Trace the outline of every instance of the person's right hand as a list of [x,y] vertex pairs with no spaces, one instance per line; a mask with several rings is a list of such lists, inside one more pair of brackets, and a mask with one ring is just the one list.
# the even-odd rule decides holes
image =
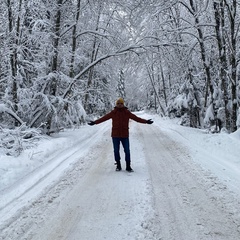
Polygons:
[[152,124],[153,123],[152,119],[148,119],[146,123],[148,124]]

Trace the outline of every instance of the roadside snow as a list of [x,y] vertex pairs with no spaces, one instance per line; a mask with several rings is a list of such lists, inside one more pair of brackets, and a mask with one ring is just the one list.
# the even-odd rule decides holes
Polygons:
[[142,112],[138,116],[148,119],[153,118],[154,124],[150,125],[144,125],[132,122],[130,128],[130,138],[132,162],[135,173],[119,172],[114,171],[112,148],[110,136],[111,121],[93,127],[83,126],[78,129],[62,132],[54,136],[42,140],[36,148],[27,150],[17,158],[0,155],[0,172],[1,176],[0,187],[0,240],[37,239],[41,240],[54,239],[78,239],[81,235],[81,240],[94,239],[130,239],[147,240],[151,239],[178,240],[223,239],[240,240],[240,205],[239,201],[240,193],[240,166],[239,151],[240,131],[230,134],[208,134],[206,131],[179,126],[175,121],[161,118],[155,115],[149,115]]
[[217,176],[222,183],[226,184],[229,188],[240,196],[240,186],[239,188],[240,180],[240,147],[239,149],[240,141],[240,129],[235,132],[231,134],[224,133],[216,134],[211,134],[206,130],[193,129],[181,126],[177,124],[171,124],[171,121],[167,120],[161,122],[158,126],[163,131],[171,137],[185,145],[188,149],[193,160],[201,165],[205,169]]

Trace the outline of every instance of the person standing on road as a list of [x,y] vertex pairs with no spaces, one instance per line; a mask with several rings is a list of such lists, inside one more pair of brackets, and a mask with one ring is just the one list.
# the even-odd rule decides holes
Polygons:
[[112,139],[114,152],[114,157],[116,162],[117,168],[116,166],[116,171],[121,171],[122,169],[120,159],[120,144],[121,142],[125,153],[126,169],[126,171],[132,172],[133,170],[131,167],[130,149],[129,138],[129,119],[131,119],[137,122],[145,124],[151,124],[154,122],[150,119],[147,120],[139,117],[138,117],[129,111],[127,107],[124,106],[124,102],[123,98],[119,98],[116,102],[116,105],[112,111],[100,118],[94,121],[90,121],[88,124],[92,126],[92,125],[99,124],[110,119],[112,119],[112,131],[111,135]]

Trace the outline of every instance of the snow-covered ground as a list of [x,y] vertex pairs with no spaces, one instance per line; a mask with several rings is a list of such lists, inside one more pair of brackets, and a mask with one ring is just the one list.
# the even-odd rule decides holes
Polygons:
[[[156,115],[151,115],[141,112],[139,116],[147,119],[152,118],[155,124],[150,125],[131,122],[130,127],[130,139],[133,173],[129,173],[124,170],[120,172],[115,172],[110,134],[111,121],[90,127],[86,125],[74,130],[69,130],[44,139],[33,149],[29,149],[16,158],[0,155],[0,240],[25,239],[54,240],[61,239],[74,240],[103,239],[174,240],[198,240],[202,239],[231,240],[240,240],[240,162],[239,153],[240,131],[230,134],[210,134],[203,130],[195,129],[179,126],[175,121],[161,118]],[[122,151],[122,160],[124,155]]]

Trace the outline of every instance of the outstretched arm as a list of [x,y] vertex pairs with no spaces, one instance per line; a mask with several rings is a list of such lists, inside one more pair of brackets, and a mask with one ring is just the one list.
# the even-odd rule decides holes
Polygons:
[[138,117],[132,113],[130,111],[130,119],[131,119],[137,122],[142,123],[151,124],[154,122],[150,119],[148,120]]
[[94,121],[91,121],[87,124],[90,125],[92,125],[90,126],[101,123],[110,119],[111,117],[112,119],[112,112],[109,113],[98,119]]

